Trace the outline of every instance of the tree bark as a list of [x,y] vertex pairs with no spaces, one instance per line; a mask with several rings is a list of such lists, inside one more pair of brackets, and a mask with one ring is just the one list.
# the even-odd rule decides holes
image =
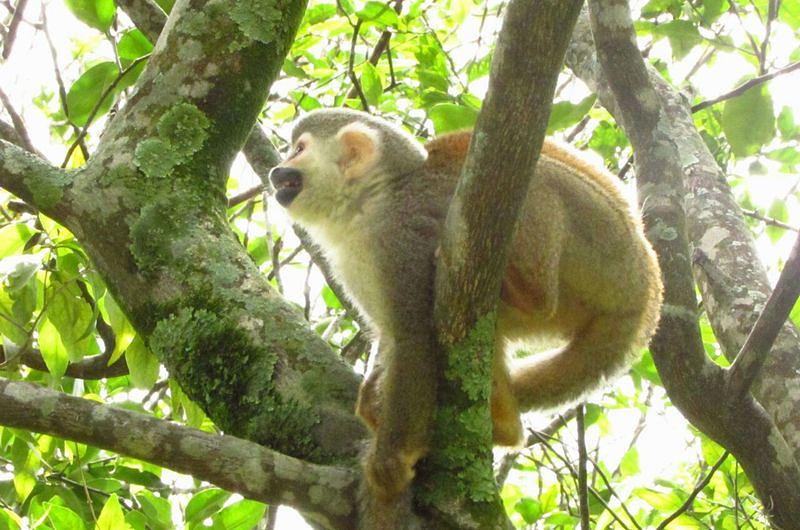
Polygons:
[[773,522],[781,527],[792,528],[800,518],[800,472],[787,443],[767,413],[751,395],[735,396],[727,392],[728,380],[726,372],[707,358],[701,341],[684,212],[682,207],[684,170],[676,144],[661,125],[672,119],[651,83],[649,74],[635,42],[635,35],[626,0],[591,0],[589,4],[592,29],[599,59],[617,105],[619,119],[634,147],[639,197],[648,236],[658,255],[664,277],[665,294],[660,326],[651,343],[651,349],[660,375],[672,401],[693,424],[736,456],[753,484]]
[[507,248],[543,142],[556,82],[574,23],[583,0],[512,0],[507,6],[492,63],[489,90],[477,122],[464,168],[446,219],[437,266],[435,316],[439,338],[444,350],[443,375],[439,387],[439,404],[432,452],[421,471],[424,503],[432,507],[436,520],[456,522],[459,528],[498,528],[509,527],[492,473],[492,428],[488,404],[491,386],[495,310],[507,259]]
[[314,465],[276,452],[254,443],[230,436],[212,434],[133,412],[70,396],[32,384],[0,380],[0,423],[7,426],[58,436],[133,457],[205,480],[249,498],[271,504],[286,504],[302,511],[309,519],[325,528],[355,528],[357,474],[353,469]]
[[[683,170],[686,229],[694,251],[692,255],[693,271],[710,323],[726,357],[733,361],[772,290],[765,269],[756,251],[753,236],[727,182],[726,177],[695,127],[686,98],[659,76],[654,69],[648,68],[649,78],[669,118],[659,125],[677,146]],[[754,394],[773,419],[792,450],[796,460],[800,462],[800,400],[796,397],[800,391],[800,334],[791,322],[787,320],[778,336],[754,389]],[[566,58],[567,66],[591,88],[596,91],[603,106],[615,117],[619,112],[605,76],[598,63],[587,16],[580,16]]]

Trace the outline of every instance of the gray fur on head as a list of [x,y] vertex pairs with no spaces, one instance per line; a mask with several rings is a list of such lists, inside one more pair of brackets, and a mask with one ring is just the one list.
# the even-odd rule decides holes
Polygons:
[[381,160],[380,165],[391,174],[402,174],[419,168],[426,161],[427,153],[420,143],[412,136],[399,127],[383,119],[360,111],[343,108],[314,110],[303,116],[295,122],[292,133],[292,144],[306,131],[312,132],[316,136],[327,138],[335,136],[341,128],[354,122],[358,122],[366,125],[377,132],[380,138]]

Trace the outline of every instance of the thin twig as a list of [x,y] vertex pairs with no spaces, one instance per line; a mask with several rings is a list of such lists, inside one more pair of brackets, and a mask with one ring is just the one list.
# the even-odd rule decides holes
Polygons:
[[348,61],[348,75],[353,83],[353,87],[358,95],[364,111],[370,113],[370,107],[354,70],[355,49],[360,29],[363,21],[360,18],[353,27],[353,33],[351,41],[350,53]]
[[590,459],[596,472],[600,477],[608,491],[620,502],[620,506],[627,516],[628,518],[638,530],[642,530],[642,528],[630,512],[625,503],[613,487],[609,479],[595,460]]
[[703,479],[698,484],[683,504],[679,508],[657,526],[657,530],[662,530],[666,528],[668,523],[674,520],[689,509],[693,503],[695,499],[710,481],[714,474],[729,456],[729,452],[726,450],[712,467]]
[[[49,31],[45,6],[43,5],[41,10],[42,26],[51,56],[55,75],[58,87],[59,97],[60,103],[66,119],[76,136],[80,134],[80,129],[69,117],[69,109],[67,101],[67,93],[64,82],[59,69],[56,49],[54,45]],[[89,152],[82,140],[79,145],[85,160],[89,159]]]
[[[540,442],[541,437],[550,437],[554,436],[556,432],[566,425],[567,422],[574,417],[576,413],[576,409],[572,408],[557,417],[541,430],[531,432],[524,443],[525,449],[529,449]],[[505,481],[516,459],[522,451],[513,451],[506,454],[498,465],[495,478],[498,484],[502,485]]]
[[758,56],[759,64],[759,73],[763,75],[766,71],[766,57],[771,34],[772,24],[777,16],[779,1],[777,0],[769,0],[768,13],[765,28],[765,35],[760,48]]
[[304,301],[304,316],[307,321],[310,320],[311,300],[310,278],[314,263],[312,260],[308,264],[305,278],[303,291]]
[[750,210],[742,210],[744,215],[761,221],[768,225],[778,227],[787,230],[796,232],[800,232],[800,228],[785,223],[773,218],[765,216],[756,210],[748,211]]
[[9,58],[20,24],[23,19],[23,16],[28,0],[19,0],[14,10],[13,15],[4,38],[2,57],[5,61]]
[[230,208],[237,205],[242,203],[258,195],[266,188],[263,184],[248,189],[228,199],[227,207]]
[[[298,245],[289,255],[280,261],[278,269],[283,267],[289,263],[300,253],[305,250],[302,245]],[[273,268],[267,275],[267,280],[272,280],[275,276],[275,271]]]
[[273,243],[271,252],[272,270],[272,276],[275,280],[277,289],[282,295],[284,292],[284,288],[280,272],[281,266],[280,255],[283,245],[283,241],[282,237],[278,237]]
[[31,152],[36,154],[41,157],[44,158],[34,147],[31,141],[24,123],[20,115],[17,113],[10,100],[2,89],[0,89],[0,100],[8,113],[13,125],[14,130],[22,143],[22,147]]
[[587,468],[587,454],[585,440],[585,404],[580,404],[577,408],[576,420],[577,426],[578,466],[578,493],[580,512],[582,530],[590,530],[590,525],[588,499]]
[[786,66],[749,80],[730,91],[713,99],[704,101],[692,106],[691,111],[694,113],[714,105],[718,103],[740,95],[750,89],[766,82],[778,76],[790,73],[800,68],[800,60]]
[[[103,91],[95,104],[89,114],[84,125],[80,130],[75,140],[70,146],[60,167],[65,168],[76,146],[81,145],[88,131],[89,127],[99,111],[103,102],[112,92],[123,78],[132,70],[141,63],[149,58],[151,54],[147,54],[132,61],[130,65],[119,73],[115,78]],[[88,154],[84,154],[84,158],[88,160]]]
[[[390,41],[392,34],[387,28],[381,34],[368,60],[373,65],[377,65],[380,58],[383,53],[388,50]],[[348,93],[346,97],[349,99],[356,97],[357,93],[355,84]],[[396,0],[394,8],[395,12],[400,13],[402,8],[402,0]],[[391,62],[391,53],[387,56]],[[352,49],[351,51],[351,57],[352,55]]]

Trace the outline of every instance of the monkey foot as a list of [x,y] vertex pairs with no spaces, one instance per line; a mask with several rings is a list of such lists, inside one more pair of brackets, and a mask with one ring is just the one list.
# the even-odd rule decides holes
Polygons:
[[414,476],[413,461],[398,454],[386,457],[378,457],[373,450],[367,458],[365,474],[370,488],[379,501],[388,502],[393,500],[408,487]]

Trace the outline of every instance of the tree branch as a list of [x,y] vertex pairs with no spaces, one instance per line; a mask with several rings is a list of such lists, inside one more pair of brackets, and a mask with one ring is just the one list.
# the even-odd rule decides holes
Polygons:
[[[84,358],[77,362],[70,362],[66,369],[65,376],[87,380],[94,380],[125,375],[129,373],[125,357],[121,357],[111,365],[108,364],[110,352]],[[44,372],[50,372],[40,351],[36,349],[22,351],[19,356],[19,361],[30,368]],[[5,354],[0,347],[0,366],[5,362]]]
[[729,398],[737,401],[745,395],[760,372],[776,338],[788,317],[800,293],[800,235],[798,235],[789,257],[775,287],[758,319],[727,374]]
[[738,96],[750,89],[766,82],[776,77],[793,72],[800,69],[800,60],[786,66],[760,76],[756,77],[745,82],[728,92],[710,100],[703,101],[691,107],[692,112],[696,112],[712,106],[720,102],[728,100]]
[[13,382],[0,378],[0,424],[47,434],[79,442],[136,458],[208,481],[228,490],[261,502],[290,505],[303,512],[305,516],[327,528],[354,528],[356,473],[349,469],[310,464],[276,452],[254,443],[231,436],[208,433],[144,415],[78,398],[23,382]]
[[0,90],[0,100],[5,108],[11,119],[16,135],[20,141],[20,146],[42,158],[44,158],[36,149],[33,145],[30,139],[24,123],[22,119],[16,111],[4,91]]
[[[800,490],[800,471],[785,440],[760,405],[749,396],[732,404],[725,399],[726,379],[722,369],[710,362],[705,354],[697,321],[697,311],[682,201],[684,196],[682,159],[675,142],[661,124],[672,120],[651,83],[649,73],[638,49],[628,6],[626,0],[592,0],[589,5],[592,29],[599,59],[618,108],[618,118],[630,139],[636,155],[637,184],[648,236],[658,254],[664,278],[665,294],[660,326],[650,345],[655,362],[670,397],[683,414],[696,426],[733,453],[742,465],[775,524],[789,527],[800,518],[800,499],[795,492]],[[709,394],[721,397],[714,400],[707,399]]]
[[[429,459],[437,466],[429,473],[434,482],[448,483],[472,475],[473,482],[481,479],[484,468],[491,482],[491,428],[486,428],[480,437],[468,429],[461,431],[451,425],[462,423],[452,417],[463,413],[480,414],[489,422],[488,402],[491,378],[492,340],[496,306],[507,258],[507,248],[543,142],[557,77],[561,69],[571,30],[583,0],[512,0],[507,6],[493,58],[489,89],[477,122],[466,161],[445,222],[436,270],[434,317],[440,341],[444,348],[445,375],[439,387],[439,412],[436,429],[448,432],[448,439],[440,439],[435,434],[434,451]],[[483,521],[485,527],[499,528],[509,524],[502,510],[495,510],[493,521]],[[448,510],[469,513],[469,499],[453,498]],[[446,447],[459,447],[461,457],[456,461],[437,456],[437,450],[447,451]],[[463,385],[478,378],[487,384],[481,392],[467,392]],[[467,483],[462,487],[468,491],[482,490],[481,484]],[[484,501],[499,504],[499,497]],[[465,460],[472,471],[465,472]]]
[[62,220],[68,209],[66,201],[62,200],[64,195],[72,181],[72,173],[56,168],[33,154],[9,142],[0,139],[0,186],[18,197],[22,200],[57,220]]
[[18,30],[20,24],[23,19],[23,16],[28,0],[18,0],[17,4],[15,7],[14,12],[3,41],[3,45],[2,58],[5,60],[9,58]]
[[152,0],[117,0],[116,4],[126,13],[134,24],[148,39],[151,43],[155,44],[162,30],[167,17],[166,14],[157,3]]
[[[694,261],[694,273],[709,320],[727,358],[733,362],[771,291],[771,285],[756,249],[753,235],[731,190],[726,177],[698,132],[684,96],[663,80],[654,68],[648,68],[650,80],[669,118],[661,121],[659,126],[677,147],[687,194],[682,198],[686,213],[686,228],[693,247],[714,261],[714,269],[722,274],[711,274],[703,261]],[[800,334],[793,324],[787,321],[777,339],[754,389],[755,396],[771,415],[789,446],[793,448],[795,460],[800,461],[800,400],[791,399],[788,389],[800,386]],[[613,116],[619,116],[619,109],[596,57],[588,17],[581,17],[567,55],[567,64],[584,82],[597,92],[600,102]]]

